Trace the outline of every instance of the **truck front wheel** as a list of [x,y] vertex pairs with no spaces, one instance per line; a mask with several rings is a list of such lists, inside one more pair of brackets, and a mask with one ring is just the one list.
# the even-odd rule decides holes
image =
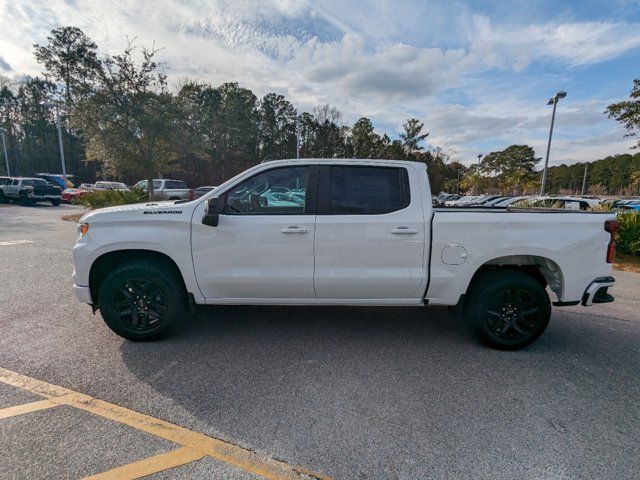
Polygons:
[[542,335],[549,322],[551,311],[550,299],[544,288],[536,279],[522,272],[505,270],[484,273],[475,280],[466,299],[464,312],[466,319],[475,335],[484,343],[490,347],[505,350],[515,350],[529,345]]
[[183,284],[169,266],[157,262],[145,260],[135,260],[118,266],[107,275],[100,288],[98,298],[101,314],[108,326],[117,334],[124,338],[135,341],[156,339],[167,334],[181,323],[187,315],[187,296]]

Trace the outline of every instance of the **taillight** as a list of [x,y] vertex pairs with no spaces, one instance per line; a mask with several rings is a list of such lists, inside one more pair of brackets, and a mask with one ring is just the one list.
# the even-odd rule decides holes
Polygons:
[[614,259],[615,255],[615,241],[616,235],[619,229],[619,225],[617,220],[606,220],[604,224],[604,230],[610,233],[610,240],[607,248],[606,261],[608,263],[612,263]]

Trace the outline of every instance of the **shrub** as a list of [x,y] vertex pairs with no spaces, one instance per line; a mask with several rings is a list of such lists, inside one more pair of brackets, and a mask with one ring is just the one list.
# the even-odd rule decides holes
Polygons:
[[78,200],[80,204],[92,210],[106,207],[138,203],[146,201],[147,194],[140,190],[123,191],[117,190],[101,190],[99,191],[91,192],[84,195]]
[[640,255],[640,212],[625,212],[618,214],[618,220],[620,228],[616,242],[617,249],[622,253],[634,255]]
[[600,212],[609,212],[613,213],[613,211],[611,205],[606,203],[599,203],[601,204],[593,205],[589,206],[587,210],[589,211]]

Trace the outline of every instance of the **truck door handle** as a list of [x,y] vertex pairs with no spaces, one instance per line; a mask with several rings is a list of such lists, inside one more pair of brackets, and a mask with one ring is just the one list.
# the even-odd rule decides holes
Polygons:
[[417,234],[418,230],[410,228],[406,226],[401,226],[391,230],[392,235],[393,234]]
[[296,226],[291,226],[283,228],[282,227],[281,232],[284,234],[305,234],[309,232],[309,229]]

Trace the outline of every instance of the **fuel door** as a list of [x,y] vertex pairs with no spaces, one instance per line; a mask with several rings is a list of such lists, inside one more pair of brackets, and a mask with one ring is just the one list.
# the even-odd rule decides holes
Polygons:
[[461,246],[457,245],[448,245],[443,248],[441,254],[441,258],[443,263],[449,265],[459,265],[465,262],[467,257],[467,252],[465,248]]

